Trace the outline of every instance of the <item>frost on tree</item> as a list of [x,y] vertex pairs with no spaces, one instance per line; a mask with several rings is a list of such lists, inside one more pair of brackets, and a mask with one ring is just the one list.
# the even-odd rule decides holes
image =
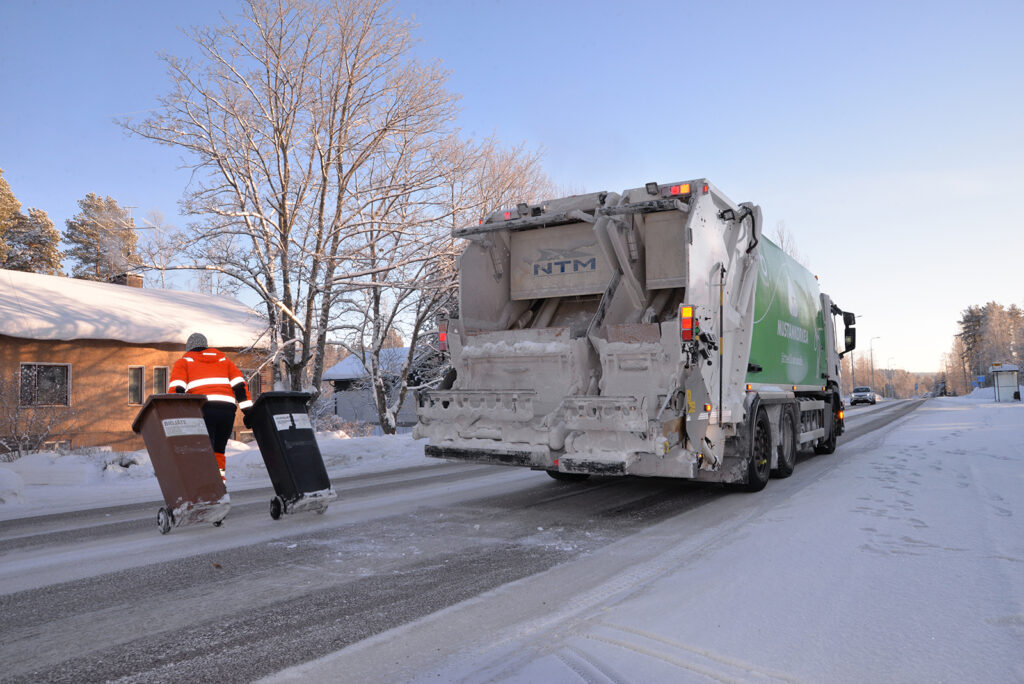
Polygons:
[[7,246],[6,256],[3,260],[3,268],[8,269],[50,275],[61,275],[62,260],[58,245],[61,236],[44,210],[31,208],[27,216],[19,212],[8,228],[4,236]]

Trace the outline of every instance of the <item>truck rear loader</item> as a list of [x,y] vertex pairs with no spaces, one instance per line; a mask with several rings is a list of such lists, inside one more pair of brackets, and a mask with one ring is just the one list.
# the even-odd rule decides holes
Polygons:
[[[459,260],[459,310],[439,323],[439,341],[453,368],[440,385],[419,393],[414,437],[427,439],[427,456],[546,470],[555,479],[578,480],[593,474],[671,477],[738,484],[752,492],[764,488],[771,474],[784,478],[793,472],[799,448],[831,453],[844,429],[839,357],[855,347],[855,319],[820,292],[816,278],[762,234],[762,210],[751,203],[735,204],[705,179],[676,183],[653,183],[621,193],[599,192],[527,204],[489,214],[479,225],[456,229],[453,235],[468,240]],[[844,323],[844,349],[836,348],[837,316]]]

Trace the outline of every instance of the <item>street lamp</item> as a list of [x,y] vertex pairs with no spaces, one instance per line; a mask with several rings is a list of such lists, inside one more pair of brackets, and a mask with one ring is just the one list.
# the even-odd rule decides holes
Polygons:
[[871,379],[872,391],[874,391],[876,387],[875,382],[874,368],[873,359],[873,343],[875,339],[880,339],[880,336],[876,336],[870,339],[869,345],[870,355],[871,375]]

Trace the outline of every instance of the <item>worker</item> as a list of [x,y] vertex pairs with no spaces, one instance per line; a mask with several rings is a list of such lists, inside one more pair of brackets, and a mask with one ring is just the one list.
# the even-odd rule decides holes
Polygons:
[[205,395],[207,400],[203,407],[203,414],[222,479],[226,482],[226,446],[234,425],[236,406],[243,411],[244,421],[248,426],[248,414],[253,405],[247,384],[236,366],[221,351],[209,347],[207,339],[202,333],[193,333],[187,338],[185,355],[173,364],[168,390],[178,393]]

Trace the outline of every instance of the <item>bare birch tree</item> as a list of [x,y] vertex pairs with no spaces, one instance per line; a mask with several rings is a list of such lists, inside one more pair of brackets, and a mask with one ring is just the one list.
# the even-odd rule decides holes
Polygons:
[[780,220],[775,224],[774,238],[781,250],[803,266],[809,269],[808,262],[798,249],[795,238],[792,233],[788,230],[784,221]]
[[[313,0],[248,0],[239,21],[189,32],[201,56],[193,61],[164,55],[173,86],[157,113],[143,120],[122,122],[127,129],[144,138],[181,149],[195,174],[182,205],[198,219],[182,248],[183,262],[177,267],[219,272],[256,294],[268,318],[271,351],[275,359],[275,378],[298,390],[306,380],[319,387],[329,318],[338,295],[338,268],[360,250],[369,227],[364,223],[370,208],[419,189],[386,181],[376,164],[394,148],[396,139],[424,142],[445,136],[453,114],[453,96],[445,90],[446,76],[437,66],[419,64],[411,55],[411,26],[381,0],[336,0],[322,4]],[[401,178],[400,183],[417,183],[416,176]]]
[[[430,356],[429,343],[422,335],[443,308],[453,314],[457,305],[457,275],[454,262],[461,247],[452,236],[452,228],[475,224],[481,216],[495,209],[543,197],[553,186],[541,170],[539,152],[528,152],[522,147],[505,148],[492,139],[476,145],[453,137],[427,148],[418,148],[405,139],[374,161],[373,167],[380,176],[372,184],[417,188],[417,192],[403,192],[366,205],[361,216],[364,229],[341,265],[345,274],[337,279],[346,295],[338,301],[334,330],[341,333],[350,352],[363,361],[382,431],[392,434],[397,428],[396,416],[407,398],[410,378],[424,367],[418,361]],[[400,367],[396,368],[393,357],[381,354],[396,331],[410,341]]]

